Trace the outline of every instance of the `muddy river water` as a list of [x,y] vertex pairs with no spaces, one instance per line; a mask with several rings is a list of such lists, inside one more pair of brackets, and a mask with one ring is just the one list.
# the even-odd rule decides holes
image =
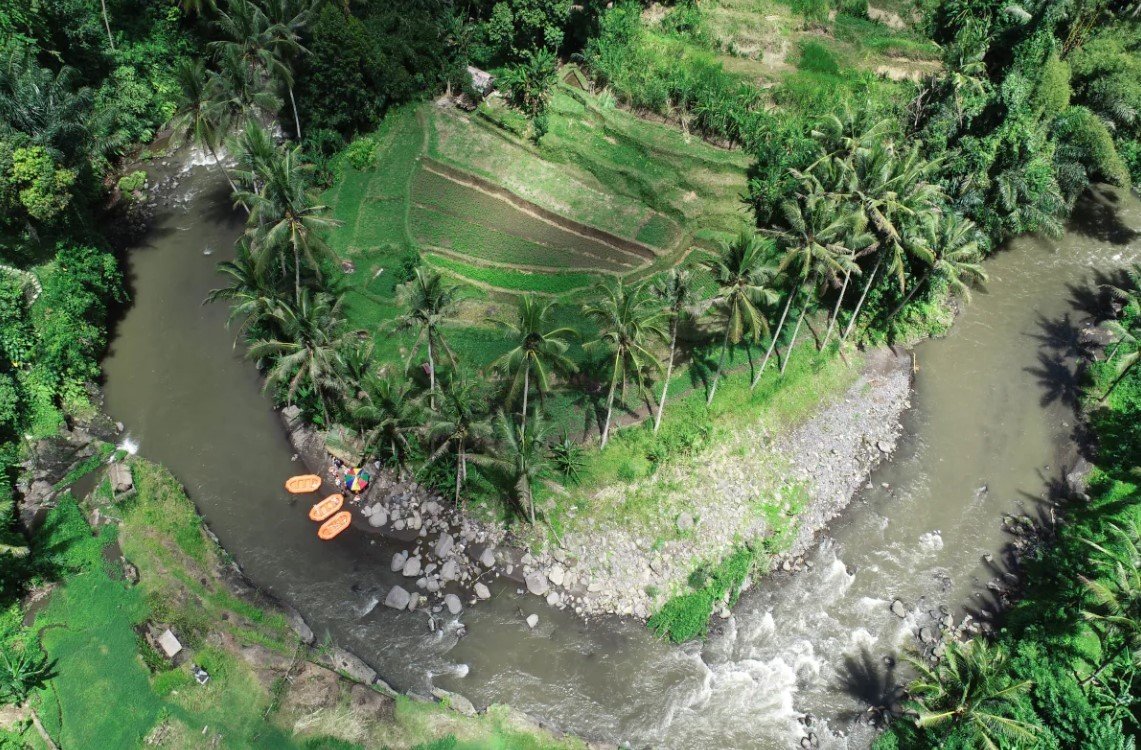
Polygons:
[[[676,647],[656,641],[641,625],[609,618],[587,623],[500,583],[490,601],[461,613],[468,636],[458,639],[456,622],[432,633],[424,613],[397,613],[375,603],[395,581],[388,564],[395,547],[352,531],[333,544],[318,542],[304,508],[280,490],[283,479],[299,470],[277,415],[261,392],[257,371],[234,346],[224,306],[201,304],[208,291],[219,284],[215,264],[229,255],[243,218],[232,213],[216,174],[200,167],[185,174],[145,243],[128,255],[133,303],[122,319],[105,363],[107,411],[123,423],[144,456],[167,465],[183,483],[213,530],[255,583],[301,610],[316,632],[361,655],[397,688],[426,694],[433,685],[462,693],[478,704],[507,703],[563,730],[640,747],[695,748],[780,748],[797,746],[808,730],[826,747],[867,747],[872,732],[853,720],[888,691],[896,676],[885,659],[913,641],[917,614],[900,619],[889,608],[894,597],[922,613],[944,606],[958,618],[986,603],[986,583],[996,575],[983,556],[1001,557],[1003,512],[1034,512],[1065,471],[1073,426],[1069,350],[1095,270],[1120,266],[1141,254],[1141,203],[1103,191],[1082,202],[1072,229],[1060,240],[1024,238],[986,262],[990,281],[962,314],[948,337],[920,344],[913,407],[905,416],[905,435],[893,460],[880,468],[810,556],[810,569],[761,581],[705,644]],[[533,631],[523,621],[533,612],[541,619]]]

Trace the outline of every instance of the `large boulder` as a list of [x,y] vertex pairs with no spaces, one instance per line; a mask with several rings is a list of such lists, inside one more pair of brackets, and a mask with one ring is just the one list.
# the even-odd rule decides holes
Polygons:
[[462,604],[458,596],[454,594],[447,594],[444,598],[444,603],[450,613],[457,616],[462,610]]
[[420,575],[421,567],[421,560],[417,557],[413,557],[406,561],[402,569],[402,573],[405,577],[414,578]]
[[394,554],[391,563],[391,569],[394,573],[402,570],[408,558],[408,553],[403,551]]
[[369,517],[369,522],[370,526],[377,528],[385,525],[388,521],[388,514],[386,510],[383,506],[378,505],[372,506],[373,510]]
[[457,562],[453,559],[448,559],[443,565],[440,570],[440,577],[444,582],[457,580],[459,576],[459,568]]
[[405,609],[408,605],[411,598],[411,594],[401,586],[394,586],[389,592],[384,601],[385,606],[399,610]]
[[450,533],[442,532],[435,546],[435,552],[438,557],[443,558],[447,556],[451,552],[455,545],[454,539]]
[[487,547],[483,551],[478,561],[486,568],[492,568],[495,564],[495,550],[491,547]]
[[489,588],[483,582],[476,582],[474,586],[474,592],[479,599],[488,599],[491,595]]
[[117,494],[128,492],[133,489],[133,478],[131,470],[125,463],[116,463],[111,465],[107,472],[107,477],[111,484],[113,491]]
[[565,575],[565,570],[562,565],[556,564],[548,571],[548,578],[551,584],[555,586],[563,586]]
[[543,573],[537,571],[525,575],[525,582],[529,592],[537,596],[545,596],[549,589],[548,579]]

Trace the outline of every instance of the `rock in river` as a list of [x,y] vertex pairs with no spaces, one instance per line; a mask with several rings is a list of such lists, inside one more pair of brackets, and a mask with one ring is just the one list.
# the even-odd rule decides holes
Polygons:
[[906,617],[906,609],[900,599],[894,599],[890,606],[891,612],[901,619]]
[[487,586],[481,582],[477,582],[474,586],[474,591],[477,597],[481,599],[488,599],[491,595]]
[[563,584],[565,576],[565,569],[560,565],[556,564],[548,571],[548,578],[551,584],[555,586],[560,586]]
[[388,515],[385,509],[379,505],[377,506],[373,506],[373,511],[369,516],[369,522],[370,526],[377,528],[385,525],[388,521]]
[[394,586],[389,592],[384,602],[385,606],[398,610],[402,610],[407,607],[411,597],[410,593],[400,586]]
[[536,571],[528,574],[525,578],[526,586],[530,593],[539,596],[545,596],[549,588],[547,577],[540,572]]
[[531,614],[526,618],[526,622],[529,628],[535,628],[539,622],[539,618],[537,614]]
[[415,557],[408,560],[405,563],[402,569],[402,574],[406,577],[414,577],[418,576],[421,570],[421,563],[420,559]]
[[495,557],[494,548],[489,547],[485,548],[479,559],[480,563],[486,568],[490,568],[494,566],[495,562]]
[[450,553],[454,546],[454,538],[448,532],[442,532],[435,547],[435,552],[438,557],[443,558],[447,556]]
[[444,599],[444,603],[450,613],[455,615],[460,613],[462,609],[462,605],[458,596],[454,594],[447,594]]
[[391,562],[391,571],[396,572],[402,570],[408,558],[408,553],[403,551],[395,553]]

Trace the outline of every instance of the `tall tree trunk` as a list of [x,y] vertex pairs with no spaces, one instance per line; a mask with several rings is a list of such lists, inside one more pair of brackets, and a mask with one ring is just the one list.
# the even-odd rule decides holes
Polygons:
[[299,304],[300,302],[300,256],[296,244],[294,244],[293,251],[294,258],[295,284],[295,302]]
[[783,376],[789,362],[797,340],[798,334],[805,317],[807,310],[807,303],[802,307],[802,311],[797,321],[790,344],[787,350],[779,371],[779,375]]
[[617,373],[618,363],[616,358],[612,380],[609,390],[607,402],[606,414],[601,439],[601,448],[605,448],[608,440],[608,436],[617,381]]
[[533,494],[531,489],[529,480],[525,475],[523,479],[525,497],[526,497],[530,522],[532,526],[536,523]]
[[24,708],[26,709],[30,717],[35,728],[49,749],[50,750],[59,750],[58,746],[52,739],[42,724],[36,711],[29,705],[25,704]]
[[[231,178],[228,171],[218,156],[214,146],[209,145],[208,149],[210,153],[215,160],[215,164],[220,171],[231,188],[232,195],[236,195],[239,191],[236,185]],[[249,217],[251,211],[244,201],[238,201]]]
[[427,336],[427,344],[429,365],[430,387],[430,409],[435,412],[435,377],[434,358],[432,338],[432,333],[429,329]]
[[297,107],[294,96],[293,85],[288,86],[288,91],[291,104],[295,121],[295,127],[297,135],[297,139],[300,143],[302,139],[302,134]]
[[455,503],[458,507],[460,501],[461,485],[462,481],[464,449],[462,441],[459,442],[457,461],[455,491]]
[[529,382],[530,360],[528,359],[525,366],[524,377],[524,389],[521,420],[520,422],[521,430],[521,436],[525,439],[526,424],[529,392]]
[[830,321],[823,340],[820,346],[821,351],[826,346],[831,336],[833,329],[838,318],[838,313],[843,301],[847,287],[849,283],[851,275],[850,269],[845,275],[844,279],[837,302],[832,313]]
[[714,398],[717,387],[724,365],[727,353],[729,331],[727,326],[723,342],[722,351],[716,372],[715,371],[714,378],[707,400],[707,406],[711,405]]
[[663,385],[662,394],[659,400],[654,426],[654,434],[658,432],[662,418],[675,359],[677,331],[679,322],[678,316],[675,314],[671,331],[671,341],[666,375]]
[[883,260],[884,253],[881,252],[872,273],[867,282],[858,301],[852,317],[841,338],[841,341],[845,341],[853,329],[857,321],[860,312],[868,294],[875,280]]
[[115,47],[109,21],[106,3],[106,0],[101,0],[102,12],[104,22],[111,50],[115,52]]
[[767,350],[760,369],[757,373],[750,387],[751,390],[755,389],[767,366],[767,364],[775,348],[784,324],[792,302],[799,292],[799,285],[790,293],[776,330],[773,334],[770,344]]
[[890,321],[909,303],[919,289],[927,282],[932,272],[929,269],[922,279],[913,285],[911,289],[902,301],[892,311],[884,321]]
[[1102,665],[1088,677],[1078,683],[1083,687],[1096,679],[1128,646],[1128,641],[1119,646],[1110,657],[1106,659]]
[[1135,361],[1134,363],[1122,370],[1120,374],[1116,377],[1109,387],[1101,397],[1100,401],[1105,402],[1120,383],[1132,370],[1136,363]]

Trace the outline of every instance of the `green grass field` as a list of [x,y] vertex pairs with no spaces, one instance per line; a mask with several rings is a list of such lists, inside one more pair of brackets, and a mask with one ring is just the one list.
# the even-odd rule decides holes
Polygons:
[[[201,522],[184,491],[164,468],[137,459],[131,462],[138,493],[111,508],[106,480],[93,492],[97,502],[122,521],[118,526],[106,525],[93,532],[79,503],[67,495],[50,513],[34,541],[36,555],[63,578],[32,623],[52,664],[52,676],[31,701],[47,732],[61,748],[260,748],[282,750],[322,747],[362,748],[496,747],[508,750],[536,750],[584,747],[575,739],[560,740],[525,725],[502,707],[492,706],[486,714],[470,719],[434,703],[396,697],[389,712],[359,713],[348,707],[348,683],[327,671],[327,687],[346,707],[323,723],[301,713],[290,700],[290,682],[282,676],[315,655],[300,643],[281,614],[261,608],[232,594],[217,572],[226,564],[219,549],[203,535]],[[206,686],[196,684],[186,663],[171,667],[138,633],[145,622],[172,625],[193,660],[212,675]],[[0,746],[42,748],[44,743],[32,729],[0,730]],[[124,580],[119,551],[140,573],[137,586]]]

